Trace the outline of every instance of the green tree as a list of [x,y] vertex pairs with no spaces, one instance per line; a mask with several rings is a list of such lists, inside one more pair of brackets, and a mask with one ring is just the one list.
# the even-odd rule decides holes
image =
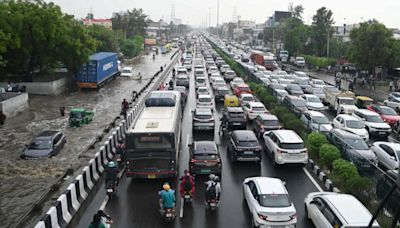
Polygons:
[[124,54],[126,56],[131,58],[137,56],[143,49],[143,45],[144,41],[143,37],[139,36],[136,36],[132,39],[128,39],[123,42],[121,46],[121,50]]
[[293,10],[292,17],[297,19],[302,20],[302,15],[304,11],[304,7],[300,4],[300,5],[295,6]]
[[139,35],[143,37],[144,37],[146,33],[146,29],[148,21],[147,17],[148,17],[143,11],[142,9],[138,9],[134,8],[133,10],[129,10],[126,12],[122,14],[117,13],[112,19],[112,24],[113,30],[122,30],[124,33],[126,38],[129,39],[133,38],[135,35]]
[[97,45],[96,52],[117,52],[117,36],[116,32],[113,31],[108,29],[103,26],[97,25],[92,25],[88,27],[88,28],[90,36],[91,36],[97,41]]
[[313,16],[313,20],[311,28],[312,34],[311,39],[312,37],[312,43],[314,47],[315,53],[316,55],[321,56],[326,56],[327,52],[327,39],[332,37],[332,31],[331,27],[334,22],[333,17],[332,19],[333,14],[331,10],[329,10],[325,7],[321,7],[321,8],[317,10],[316,14]]
[[310,28],[301,21],[303,20],[293,17],[288,19],[283,23],[284,36],[283,40],[285,49],[289,51],[290,55],[295,56],[304,53],[305,48],[310,32]]
[[392,31],[376,20],[361,23],[359,28],[353,29],[350,34],[351,44],[350,42],[349,58],[350,60],[360,66],[364,69],[368,69],[372,74],[377,66],[396,67],[400,66],[400,46],[399,41],[394,40]]

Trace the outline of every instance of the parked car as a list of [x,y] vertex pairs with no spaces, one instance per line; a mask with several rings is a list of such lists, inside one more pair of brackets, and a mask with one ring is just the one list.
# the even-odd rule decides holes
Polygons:
[[394,109],[390,107],[376,104],[374,104],[370,106],[367,109],[373,111],[379,114],[382,119],[391,126],[392,126],[396,125],[399,120],[400,122],[400,115],[398,115]]
[[299,97],[303,98],[306,102],[306,106],[308,110],[320,111],[324,111],[326,109],[322,102],[321,101],[317,96],[309,94],[306,94]]
[[253,124],[253,130],[256,134],[258,138],[262,138],[262,135],[267,131],[280,129],[282,127],[278,119],[275,115],[269,114],[260,114],[254,119]]
[[221,87],[217,87],[214,91],[214,94],[215,102],[224,102],[225,96],[226,95],[231,95],[232,93],[228,87],[226,86],[219,86]]
[[192,111],[193,118],[192,125],[192,129],[193,131],[198,130],[214,130],[215,126],[215,122],[213,113],[211,108],[196,108],[196,109]]
[[176,78],[176,86],[183,86],[187,88],[189,88],[189,79],[187,75],[185,74],[178,74],[178,76]]
[[297,115],[300,116],[303,112],[307,111],[307,108],[306,103],[303,99],[296,96],[288,95],[289,96],[285,96],[282,102],[283,104],[287,106],[289,110],[293,112]]
[[44,158],[44,157],[48,158],[57,155],[62,149],[66,142],[66,137],[62,132],[58,131],[44,131],[38,135],[27,145],[25,147],[20,157],[24,159],[29,159]]
[[[368,210],[357,198],[349,194],[345,194],[332,192],[316,192],[308,194],[304,201],[306,218],[311,220],[316,228],[339,227],[367,227],[372,218],[372,214]],[[376,228],[380,227],[378,223],[374,221],[371,228]]]
[[304,93],[300,86],[296,84],[291,84],[287,85],[285,89],[287,90],[290,95],[299,96],[304,94]]
[[307,111],[302,114],[302,115],[300,119],[304,124],[307,130],[313,132],[313,131],[320,132],[326,134],[327,134],[333,129],[332,124],[326,116],[320,112],[316,111]]
[[392,131],[391,127],[380,118],[379,114],[376,113],[372,111],[365,109],[358,109],[354,112],[353,116],[364,122],[366,126],[366,130],[368,131],[369,135],[373,135],[379,137],[383,137],[385,138],[390,135],[391,131]]
[[213,100],[211,96],[212,95],[199,95],[197,98],[196,107],[199,108],[208,108],[213,109]]
[[375,154],[369,147],[363,138],[351,132],[341,129],[334,128],[329,133],[328,137],[331,143],[337,147],[341,152],[343,158],[353,163],[360,169],[374,170],[378,162],[377,158]]
[[308,153],[303,141],[301,137],[295,132],[291,130],[272,130],[274,131],[265,132],[263,136],[266,148],[266,153],[269,154],[274,165],[277,164],[293,163],[297,163],[308,164]]
[[359,136],[365,140],[367,143],[369,139],[369,134],[368,132],[365,128],[365,126],[364,122],[360,120],[353,116],[345,114],[340,114],[333,119],[333,126],[336,128],[343,129],[347,131],[355,134]]
[[214,141],[196,141],[192,143],[194,144],[189,145],[190,156],[189,165],[189,170],[191,174],[215,174],[219,176],[221,175],[222,168],[222,164],[219,149]]
[[258,140],[253,131],[249,130],[235,130],[230,133],[228,143],[227,152],[230,157],[232,162],[241,161],[253,161],[260,162],[262,156],[261,151],[262,153],[262,148],[258,141]]
[[268,110],[266,108],[263,103],[259,102],[249,102],[244,105],[243,104],[243,109],[246,115],[247,119],[248,120],[252,120],[261,114],[268,114]]
[[400,161],[400,145],[399,143],[387,142],[377,141],[379,142],[374,142],[371,148],[372,151],[377,155],[378,161],[379,164],[390,170],[399,169]]
[[246,178],[243,183],[243,194],[248,206],[250,212],[252,224],[253,227],[295,227],[297,222],[296,210],[283,181],[277,178],[265,177],[253,177],[249,178]]
[[124,67],[121,72],[120,76],[125,77],[133,77],[133,67]]

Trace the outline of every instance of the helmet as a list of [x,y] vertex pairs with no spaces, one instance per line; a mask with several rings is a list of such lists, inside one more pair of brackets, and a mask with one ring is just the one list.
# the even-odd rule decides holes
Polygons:
[[190,173],[188,169],[185,169],[184,172],[185,174]]
[[170,189],[170,185],[168,183],[164,183],[163,188],[165,191],[169,191]]
[[210,180],[214,180],[215,176],[214,174],[210,174],[209,177]]
[[122,144],[123,142],[123,140],[121,139],[117,141],[119,142],[117,143]]
[[218,176],[215,176],[214,180],[215,182],[219,182],[220,180]]
[[108,164],[108,167],[111,168],[115,168],[116,166],[114,162],[112,161],[111,160]]

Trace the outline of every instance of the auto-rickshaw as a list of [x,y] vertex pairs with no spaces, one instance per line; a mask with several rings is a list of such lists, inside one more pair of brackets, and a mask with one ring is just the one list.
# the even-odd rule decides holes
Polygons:
[[89,123],[93,120],[94,114],[92,111],[87,110],[83,108],[74,108],[70,110],[69,119],[69,123],[71,127],[75,127],[73,126],[79,127],[84,124],[88,124]]
[[225,109],[227,107],[238,107],[239,105],[238,97],[234,95],[231,95],[227,94],[226,96],[225,94],[224,101],[224,105]]
[[374,100],[372,98],[365,96],[357,96],[356,99],[356,104],[355,104],[358,108],[365,109],[369,106],[373,104]]

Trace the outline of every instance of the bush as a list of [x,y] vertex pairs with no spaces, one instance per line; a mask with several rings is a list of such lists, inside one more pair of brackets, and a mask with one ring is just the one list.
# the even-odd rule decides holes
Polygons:
[[334,58],[330,58],[328,59],[324,57],[320,57],[305,55],[304,57],[307,64],[309,64],[317,68],[327,68],[330,64],[331,66],[335,65],[336,61]]
[[266,95],[261,98],[261,102],[266,106],[268,110],[272,109],[276,106],[277,102],[277,101],[276,97],[270,95]]
[[289,127],[289,121],[295,119],[297,119],[295,115],[294,114],[290,112],[285,112],[287,113],[284,113],[278,116],[278,117],[281,121],[283,124],[285,128]]
[[343,189],[343,191],[350,193],[358,197],[359,198],[363,198],[365,197],[363,193],[372,187],[372,182],[368,178],[359,176],[360,175],[355,175],[357,176],[350,177],[345,183],[342,189]]
[[303,137],[305,133],[305,129],[303,124],[299,119],[295,118],[296,119],[290,119],[286,122],[283,124],[285,124],[285,128],[288,129],[292,130],[299,134],[299,135]]
[[333,171],[334,175],[340,179],[343,183],[345,183],[352,178],[360,176],[359,175],[356,166],[350,162],[343,159],[338,159],[333,162]]
[[[288,109],[284,106],[278,105],[280,106],[277,106],[271,110],[271,113],[279,117],[282,117],[284,115],[282,114],[289,113],[290,113]],[[282,118],[278,118],[280,119]]]
[[311,158],[315,159],[313,160],[318,160],[319,158],[319,151],[321,146],[325,144],[328,144],[328,140],[327,140],[326,136],[321,133],[315,132],[311,133],[307,136],[307,147]]
[[319,156],[321,164],[325,166],[331,171],[333,166],[332,166],[334,161],[340,158],[341,156],[339,149],[335,146],[330,144],[325,144],[321,146],[319,152]]

